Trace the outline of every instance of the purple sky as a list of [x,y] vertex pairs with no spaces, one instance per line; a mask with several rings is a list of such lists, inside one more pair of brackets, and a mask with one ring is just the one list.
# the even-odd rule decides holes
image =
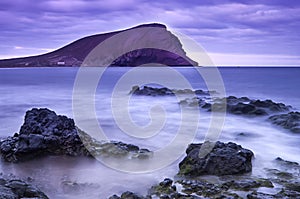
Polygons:
[[44,53],[62,46],[84,36],[131,27],[139,24],[151,22],[160,22],[192,38],[202,45],[217,65],[300,65],[300,0],[187,0],[181,1],[133,0],[42,0],[0,0],[0,58],[14,57]]

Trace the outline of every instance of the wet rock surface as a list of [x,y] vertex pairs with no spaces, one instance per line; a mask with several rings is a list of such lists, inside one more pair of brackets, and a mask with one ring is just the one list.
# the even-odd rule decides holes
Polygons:
[[238,98],[234,96],[230,96],[225,98],[218,98],[207,101],[202,98],[197,97],[190,99],[189,98],[178,103],[192,107],[194,106],[198,106],[209,111],[223,112],[225,111],[232,114],[238,115],[259,116],[268,115],[272,113],[282,112],[289,111],[291,107],[286,105],[282,103],[277,103],[270,100],[260,100],[250,99],[246,97],[242,97]]
[[295,133],[300,133],[300,113],[298,112],[290,112],[286,114],[275,115],[268,118],[272,123],[276,125],[281,126],[286,129],[287,129]]
[[[217,183],[213,183],[203,179],[196,179],[198,180],[190,179],[179,179],[175,181],[169,178],[167,178],[155,185],[154,185],[148,190],[148,194],[145,196],[141,196],[131,192],[126,192],[122,194],[123,196],[127,195],[129,197],[123,197],[123,198],[152,199],[160,198],[167,199],[195,199],[210,198],[219,199],[223,198],[230,199],[240,199],[245,198],[246,195],[249,194],[254,197],[257,189],[264,187],[273,187],[272,183],[271,184],[261,183],[268,180],[264,179],[254,179],[248,178],[237,180],[221,181]],[[117,199],[122,198],[115,195],[109,198],[112,199]],[[135,195],[135,197],[131,196]]]
[[69,180],[63,180],[61,183],[61,187],[64,193],[68,194],[72,194],[75,195],[79,193],[83,193],[87,191],[90,191],[94,189],[99,189],[100,187],[100,186],[94,183],[86,183],[80,182]]
[[24,123],[21,128],[19,133],[16,133],[13,137],[9,137],[1,141],[0,145],[0,149],[2,157],[5,161],[12,162],[26,161],[40,156],[51,155],[87,156],[96,156],[100,155],[117,157],[124,156],[130,156],[138,158],[147,158],[151,156],[151,152],[146,149],[141,149],[137,146],[120,142],[110,141],[98,141],[76,127],[73,119],[68,118],[65,116],[57,115],[55,112],[48,109],[37,109],[35,108],[26,112]]
[[19,133],[2,141],[0,148],[2,156],[6,161],[13,162],[23,161],[35,158],[36,157],[44,155],[69,155],[74,156],[85,155],[89,155],[88,151],[85,148],[78,135],[77,129],[73,120],[65,116],[57,115],[55,112],[48,109],[38,109],[34,108],[34,109],[27,111],[25,116],[24,123],[20,129]]
[[293,196],[297,195],[297,198],[300,198],[300,166],[297,162],[293,162],[285,160],[279,157],[274,160],[274,165],[275,163],[276,167],[271,169],[266,169],[266,171],[268,175],[270,180],[275,183],[282,188],[280,195],[283,196],[293,195]]
[[130,90],[130,94],[138,95],[151,96],[172,96],[176,94],[182,95],[186,94],[187,95],[198,95],[207,96],[211,93],[217,93],[214,91],[206,91],[199,89],[200,90],[182,89],[170,89],[165,87],[159,88],[148,86],[138,87],[140,86],[133,86],[131,92]]
[[0,198],[3,199],[16,199],[25,198],[44,199],[48,199],[48,198],[40,189],[33,185],[23,180],[15,178],[14,176],[6,176],[0,175]]
[[[227,143],[223,143],[219,141],[215,143],[206,142],[203,144],[190,144],[186,151],[187,156],[179,164],[179,174],[187,176],[215,175],[221,176],[222,175],[242,174],[244,173],[251,172],[252,168],[252,164],[251,161],[253,156],[253,152],[247,149],[242,148],[241,146],[231,142]],[[210,145],[213,146],[212,150]]]
[[108,198],[111,199],[147,199],[150,197],[145,197],[135,193],[127,191],[127,192],[122,193],[121,196],[115,195],[114,195]]

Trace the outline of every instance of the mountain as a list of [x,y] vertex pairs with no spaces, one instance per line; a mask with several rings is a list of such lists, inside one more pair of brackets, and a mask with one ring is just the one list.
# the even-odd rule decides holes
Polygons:
[[[103,66],[107,65],[112,66],[136,66],[154,63],[172,66],[186,66],[197,65],[197,63],[187,57],[182,45],[177,37],[169,31],[168,31],[166,26],[162,24],[153,23],[151,24],[145,24],[124,30],[89,36],[80,39],[52,52],[40,55],[27,57],[8,59],[0,60],[0,67],[53,67],[72,66],[76,67],[81,66]],[[163,48],[142,48],[134,49],[133,46],[141,43],[150,45],[154,43],[158,44]],[[114,53],[113,51],[119,51],[124,53],[119,55]],[[102,48],[98,47],[100,43]]]

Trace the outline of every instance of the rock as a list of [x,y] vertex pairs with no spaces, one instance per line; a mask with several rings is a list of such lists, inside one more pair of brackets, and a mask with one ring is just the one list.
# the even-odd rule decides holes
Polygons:
[[[204,157],[199,156],[206,148],[201,148],[203,144],[190,144],[186,151],[187,156],[185,157],[183,161],[178,164],[180,169],[179,173],[180,175],[189,176],[212,175],[216,175],[220,176],[224,175],[241,174],[251,172],[252,169],[252,165],[251,161],[253,156],[253,152],[247,149],[242,148],[241,146],[230,142],[226,144],[218,141],[214,145],[212,150],[207,153]],[[205,144],[209,145],[210,144],[214,144],[206,142]]]
[[260,101],[262,100],[251,100],[249,104],[256,106],[254,107],[264,108],[268,109],[273,112],[279,112],[288,111],[290,107],[291,106],[286,106],[285,104],[281,103],[276,103],[271,100],[267,99],[269,100]]
[[261,187],[265,187],[272,188],[274,187],[271,181],[267,179],[253,179],[249,178],[251,179],[235,180],[233,180],[225,183],[221,186],[225,186],[231,189],[243,191],[249,191],[249,190]]
[[299,192],[300,195],[300,182],[296,181],[291,181],[286,183],[285,184],[285,188],[288,190]]
[[135,193],[127,191],[123,193],[122,193],[120,197],[116,195],[114,195],[108,198],[111,199],[148,199],[148,197],[144,197]]
[[291,167],[296,167],[300,168],[300,167],[299,163],[285,160],[279,157],[278,156],[275,160],[276,163],[284,166]]
[[137,86],[133,86],[132,91],[131,89],[130,94],[138,95],[155,96],[170,96],[175,95],[172,90],[165,87],[161,88],[157,88],[146,86],[140,88]]
[[257,100],[253,100],[246,97],[242,97],[238,98],[234,96],[230,96],[225,98],[217,98],[209,100],[206,100],[202,97],[188,98],[179,102],[181,104],[193,107],[194,106],[198,106],[208,111],[223,112],[225,111],[229,113],[239,115],[256,116],[260,116],[267,115],[271,113],[288,111],[292,107],[286,105],[282,103],[276,103],[270,100],[263,100],[265,101]]
[[176,187],[171,186],[173,185],[173,180],[172,180],[168,178],[167,178],[165,179],[157,185],[151,187],[149,191],[148,190],[149,195],[154,195],[159,197],[164,195],[168,195],[176,192]]
[[114,196],[110,196],[109,199],[120,199],[120,197],[116,195],[112,195]]
[[101,156],[99,155],[118,157],[132,156],[134,158],[148,158],[152,156],[152,152],[146,149],[139,149],[139,147],[131,144],[126,144],[122,142],[108,141],[97,141],[87,134],[75,126],[73,119],[68,118],[65,116],[57,115],[55,112],[45,108],[43,109],[37,109],[35,108],[26,112],[24,124],[22,126],[18,135],[19,136],[9,137],[0,142],[0,149],[2,157],[5,161],[12,162],[26,161],[40,156],[51,155],[87,156]]
[[92,183],[86,183],[78,182],[70,180],[63,180],[61,183],[61,185],[63,192],[69,194],[73,194],[82,193],[90,190],[91,189],[96,189],[100,187],[99,185]]
[[136,85],[137,86],[133,86],[131,92],[130,90],[129,94],[139,95],[150,96],[174,96],[175,94],[182,95],[198,95],[202,96],[204,95],[206,96],[210,94],[211,93],[216,93],[216,91],[204,91],[200,89],[199,90],[183,89],[170,89],[165,87],[159,88],[147,86],[140,87]]
[[272,123],[282,127],[291,131],[292,132],[296,133],[300,133],[300,112],[290,112],[286,114],[274,115],[270,117],[269,116],[269,121],[273,122]]
[[3,199],[12,199],[29,198],[48,199],[48,198],[40,189],[35,186],[24,181],[19,179],[17,179],[14,177],[7,178],[0,177],[0,198]]
[[[182,178],[181,176],[179,180],[175,181],[169,178],[165,178],[164,180],[153,186],[148,190],[148,194],[146,197],[138,196],[141,198],[149,198],[157,199],[155,198],[166,199],[202,199],[207,198],[220,199],[224,198],[229,199],[243,199],[246,193],[251,197],[255,198],[256,197],[265,196],[262,192],[262,194],[255,192],[258,188],[263,187],[268,187],[273,188],[273,184],[267,179],[255,179],[250,176],[245,176],[245,178],[241,180],[233,180],[225,181],[221,180],[217,182],[212,183],[200,178],[194,179]],[[112,199],[120,199],[123,198],[116,195],[114,195],[109,198]],[[285,194],[290,193],[291,195],[291,191],[283,190]],[[280,193],[275,197],[280,196],[284,196]],[[128,195],[130,196],[133,192],[129,192]],[[227,176],[233,178],[236,176]],[[273,197],[273,194],[268,196]]]
[[282,187],[282,190],[278,193],[272,196],[275,198],[300,198],[300,165],[296,162],[288,161],[279,157],[274,160],[275,165],[275,168],[270,169],[266,169],[267,173],[270,178],[270,180],[276,184],[278,186]]
[[300,198],[300,193],[298,192],[286,190],[282,189],[284,190],[282,190],[276,194],[272,195],[273,194],[268,194],[255,191],[247,195],[247,198],[250,199],[283,199],[296,198]]
[[195,194],[196,194],[199,196],[210,197],[218,195],[223,191],[222,187],[216,184],[209,183],[201,180],[186,180],[180,182],[181,185],[182,183],[183,188],[183,192],[190,195]]
[[141,149],[137,146],[131,144],[127,144],[122,142],[116,141],[96,141],[94,140],[90,137],[87,137],[83,138],[86,144],[85,145],[89,150],[89,151],[94,157],[96,156],[113,157],[118,158],[125,157],[132,158],[145,159],[149,158],[153,156],[153,152],[147,149]]
[[250,199],[279,199],[279,197],[275,195],[268,194],[255,191],[247,195],[247,198]]
[[267,169],[268,174],[274,176],[279,179],[286,180],[292,179],[295,176],[291,173],[287,172],[278,170],[279,169]]
[[228,97],[214,100],[213,106],[215,106],[215,109],[209,109],[210,112],[211,110],[218,111],[223,111],[223,109],[218,110],[217,106],[224,107],[225,102],[226,104],[226,108],[227,112],[234,114],[241,115],[246,115],[261,116],[270,114],[270,113],[287,111],[291,108],[282,103],[276,103],[271,100],[263,100],[265,101],[257,100],[250,99],[246,97],[243,97],[239,98],[232,96]]
[[21,128],[18,137],[9,137],[1,142],[0,148],[2,156],[6,161],[13,162],[24,161],[43,155],[69,155],[74,156],[85,155],[89,155],[89,153],[85,148],[79,137],[76,127],[73,120],[64,116],[56,115],[55,112],[48,109],[37,109],[35,108],[26,112],[24,123]]

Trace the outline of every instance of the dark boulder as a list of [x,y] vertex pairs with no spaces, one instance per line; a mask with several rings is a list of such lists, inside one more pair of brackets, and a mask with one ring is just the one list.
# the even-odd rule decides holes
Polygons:
[[98,141],[76,127],[73,119],[58,115],[55,112],[48,109],[37,109],[35,108],[26,112],[24,124],[22,126],[17,136],[9,137],[0,142],[0,150],[4,160],[10,162],[14,162],[30,160],[39,156],[52,155],[86,156],[104,156],[121,157],[119,156],[144,159],[150,157],[153,153],[146,149],[141,149],[137,146],[120,142],[110,141]]
[[300,133],[300,112],[290,112],[286,114],[274,115],[270,117],[269,116],[269,121],[270,121],[274,124],[282,127],[291,131],[295,133]]
[[[186,151],[187,156],[185,157],[183,161],[178,164],[180,169],[179,174],[187,176],[213,175],[219,175],[217,176],[236,174],[241,174],[249,172],[252,170],[252,162],[253,152],[247,149],[242,148],[241,146],[230,142],[226,144],[218,141],[217,141],[210,152],[209,150],[205,156],[201,156],[206,147],[201,144],[190,144]],[[205,145],[215,144],[210,142],[206,142]]]
[[34,108],[26,113],[24,122],[17,137],[9,137],[1,142],[0,150],[5,161],[14,162],[28,160],[43,155],[69,155],[74,156],[85,155],[89,155],[89,153],[85,148],[78,134],[78,132],[73,120],[64,116],[57,115],[55,112],[48,109],[38,109]]

